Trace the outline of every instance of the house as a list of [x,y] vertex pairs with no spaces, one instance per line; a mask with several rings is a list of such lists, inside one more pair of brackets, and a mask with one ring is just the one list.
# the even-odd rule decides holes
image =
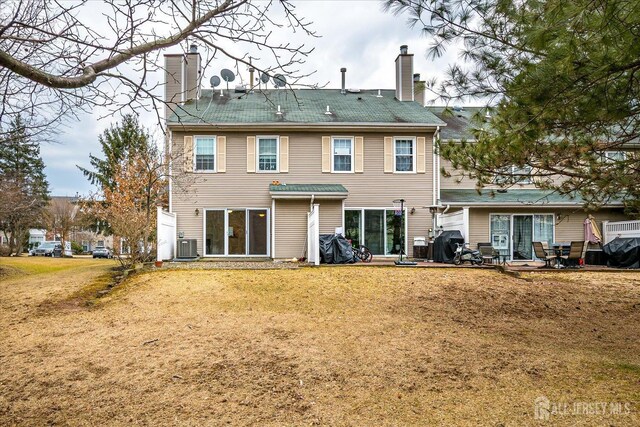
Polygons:
[[[355,244],[365,244],[378,257],[396,257],[402,248],[409,255],[414,238],[432,237],[435,229],[459,229],[473,248],[480,242],[490,242],[510,260],[534,260],[532,241],[565,242],[584,239],[583,222],[587,216],[580,199],[570,199],[537,189],[533,181],[525,179],[505,192],[490,187],[477,194],[474,181],[455,174],[446,177],[440,169],[452,169],[438,154],[435,141],[472,139],[473,116],[480,109],[460,108],[453,115],[444,113],[443,108],[425,107],[423,85],[413,68],[413,57],[403,45],[395,61],[394,89],[346,89],[346,69],[341,69],[341,89],[271,89],[256,86],[252,69],[249,76],[250,87],[202,89],[200,83],[200,56],[195,47],[187,54],[165,55],[165,94],[171,176],[168,214],[173,218],[172,233],[159,230],[158,234],[192,241],[201,257],[266,257],[278,259],[312,257],[317,234],[341,232]],[[626,220],[621,206],[613,203],[594,213],[598,221]],[[403,216],[395,216],[393,200],[405,199]],[[175,248],[167,253],[176,255]]]
[[[203,257],[267,257],[279,259],[309,257],[310,213],[317,218],[317,233],[342,232],[356,244],[365,244],[377,256],[396,257],[402,247],[407,254],[414,237],[425,237],[433,224],[433,214],[427,207],[435,203],[434,182],[437,172],[435,168],[434,135],[446,123],[423,107],[424,95],[414,81],[413,57],[403,45],[396,59],[395,88],[390,90],[346,89],[346,69],[341,69],[343,86],[339,89],[261,89],[254,87],[203,89],[199,85],[200,57],[195,48],[186,55],[165,55],[166,77],[165,98],[169,106],[166,113],[171,164],[169,209],[176,219],[176,238],[195,239],[198,254]],[[405,200],[402,218],[395,215],[393,202],[396,198]]]
[[[475,181],[455,170],[449,162],[437,156],[438,169],[448,171],[447,175],[439,173],[435,189],[439,204],[445,207],[439,217],[439,224],[445,229],[459,229],[473,248],[480,242],[489,242],[510,260],[529,261],[534,259],[532,241],[556,242],[584,241],[584,221],[590,213],[601,223],[609,221],[623,221],[628,219],[620,202],[610,201],[596,212],[585,212],[581,197],[572,198],[536,188],[534,178],[524,178],[517,184],[507,189],[500,189],[498,185],[489,185],[478,193]],[[448,109],[441,107],[427,107],[428,110],[447,123],[447,127],[442,127],[438,137],[442,141],[458,142],[463,140],[473,142],[473,128],[480,125],[482,117],[486,113],[483,108],[459,107]]]

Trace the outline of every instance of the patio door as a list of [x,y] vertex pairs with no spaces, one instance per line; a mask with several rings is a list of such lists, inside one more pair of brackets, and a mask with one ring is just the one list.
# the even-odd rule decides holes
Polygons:
[[533,255],[532,245],[533,239],[533,215],[513,215],[513,247],[512,260],[533,260]]
[[205,255],[232,256],[268,256],[269,240],[268,209],[251,209],[242,208],[238,209],[205,210]]
[[533,247],[532,243],[535,241],[548,242],[550,245],[554,240],[554,225],[555,223],[553,214],[490,214],[490,229],[491,241],[494,248],[500,251],[501,255],[507,255],[512,260],[516,260],[529,261],[534,259]]

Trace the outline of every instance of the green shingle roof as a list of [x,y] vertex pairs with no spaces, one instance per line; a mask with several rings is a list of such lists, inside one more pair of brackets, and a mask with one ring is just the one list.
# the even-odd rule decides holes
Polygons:
[[343,185],[339,184],[285,184],[275,185],[271,184],[268,189],[272,192],[290,192],[313,193],[348,193],[348,191]]
[[[364,90],[359,93],[341,94],[339,89],[304,89],[288,90],[258,90],[251,94],[242,94],[224,90],[224,96],[220,96],[220,91],[202,90],[201,98],[196,101],[190,101],[175,111],[168,122],[189,124],[200,123],[224,124],[233,123],[268,124],[279,123],[325,124],[336,123],[362,123],[404,124],[442,126],[446,124],[417,102],[402,102],[395,99],[393,90],[381,90],[382,97],[377,96],[378,90]],[[276,114],[279,104],[282,115]],[[328,105],[331,114],[325,114]]]
[[[474,189],[441,189],[441,203],[445,205],[450,204],[460,205],[467,204],[483,204],[492,205],[496,204],[515,205],[536,205],[540,206],[549,205],[580,205],[585,202],[581,197],[577,196],[573,198],[550,191],[529,189],[509,189],[505,192],[498,192],[497,190],[483,189],[480,194]],[[619,201],[610,201],[608,205],[618,205]]]
[[452,140],[456,141],[463,140],[474,140],[473,130],[482,126],[484,122],[483,118],[487,110],[483,107],[464,107],[460,108],[456,107],[432,106],[428,106],[427,109],[446,123],[446,127],[441,128],[440,133],[440,139],[444,141]]

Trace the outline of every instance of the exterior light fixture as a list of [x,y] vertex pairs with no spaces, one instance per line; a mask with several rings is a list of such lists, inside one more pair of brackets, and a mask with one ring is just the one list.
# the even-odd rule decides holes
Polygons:
[[196,208],[195,211],[195,216],[198,216],[200,212],[199,208]]

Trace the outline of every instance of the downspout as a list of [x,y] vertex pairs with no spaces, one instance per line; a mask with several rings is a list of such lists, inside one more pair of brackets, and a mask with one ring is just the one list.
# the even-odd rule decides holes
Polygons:
[[169,208],[169,212],[172,213],[172,142],[173,144],[172,135],[172,131],[168,128],[169,133],[168,152],[168,172],[169,176],[168,183],[168,187],[169,195],[168,200]]
[[437,173],[436,150],[436,146],[437,138],[439,130],[439,125],[434,133],[432,147],[432,179],[433,183],[432,200],[432,204],[434,207],[437,203]]
[[[440,204],[441,196],[441,177],[440,173],[441,163],[441,159],[439,153],[439,149],[436,153],[436,183],[437,181],[436,190],[437,188],[436,195],[436,204]],[[440,141],[440,126],[438,126],[436,132],[436,140],[438,144]]]

